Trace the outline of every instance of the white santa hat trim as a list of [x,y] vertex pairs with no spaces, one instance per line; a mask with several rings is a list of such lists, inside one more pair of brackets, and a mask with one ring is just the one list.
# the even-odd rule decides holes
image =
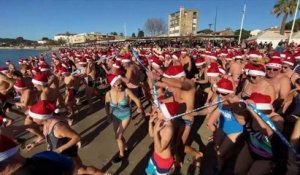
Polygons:
[[84,65],[88,63],[86,62],[79,62],[80,65]]
[[221,93],[233,93],[234,91],[221,88],[217,88],[217,91]]
[[286,61],[282,61],[282,62],[291,66],[294,66],[294,64],[290,62]]
[[272,63],[268,63],[267,62],[266,67],[270,67],[281,68],[283,66],[280,64]]
[[220,76],[219,75],[219,73],[209,73],[208,71],[207,76],[214,77]]
[[5,160],[11,157],[17,153],[18,151],[18,146],[14,147],[6,151],[0,153],[0,162]]
[[172,58],[176,60],[180,59],[175,55],[172,55]]
[[23,90],[27,88],[25,87],[19,87],[15,85],[14,84],[14,88],[18,90]]
[[53,113],[49,114],[39,114],[35,113],[30,110],[29,111],[29,116],[35,119],[45,120],[51,118],[53,115]]
[[118,64],[113,64],[113,67],[119,69],[121,67],[117,65]]
[[186,76],[185,72],[181,72],[181,73],[174,75],[171,76],[166,74],[163,74],[164,77],[169,78],[180,78]]
[[204,62],[200,63],[196,63],[197,68],[198,67],[203,65],[207,62]]
[[257,58],[259,56],[256,54],[249,54],[249,58]]
[[286,56],[286,54],[280,54],[280,57],[285,58]]
[[41,73],[42,72],[49,71],[51,69],[45,68],[40,68]]
[[295,56],[295,59],[300,59],[300,56]]
[[267,74],[265,72],[256,70],[249,70],[248,73],[248,75],[260,76],[264,76]]
[[115,83],[117,81],[122,78],[121,77],[120,75],[115,77],[114,77],[112,81],[111,80],[110,84],[112,87]]
[[32,79],[32,83],[36,85],[42,85],[43,86],[49,84],[47,82],[37,81],[39,80]]
[[122,59],[121,62],[123,63],[127,63],[132,61],[129,59]]
[[167,108],[165,104],[160,104],[160,109],[164,115],[166,119],[171,119],[172,117]]
[[272,105],[268,103],[256,103],[256,105],[257,109],[262,110],[271,110],[272,109]]
[[152,62],[152,66],[156,68],[160,68],[160,66],[154,62]]

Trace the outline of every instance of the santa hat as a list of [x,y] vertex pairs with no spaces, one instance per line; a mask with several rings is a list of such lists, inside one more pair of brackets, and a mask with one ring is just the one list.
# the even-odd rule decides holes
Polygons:
[[115,62],[112,66],[117,69],[120,69],[121,67],[121,63],[119,61],[115,61]]
[[42,64],[39,69],[40,69],[41,72],[45,72],[50,70],[50,67],[46,64]]
[[223,78],[221,79],[217,82],[217,91],[221,93],[232,93],[234,92],[234,88],[233,84],[230,80]]
[[265,95],[258,93],[255,92],[251,94],[250,99],[256,104],[256,108],[260,110],[272,110],[271,97],[269,95]]
[[234,55],[231,53],[230,53],[226,55],[225,60],[229,61],[233,60]]
[[169,78],[179,78],[185,76],[186,76],[186,75],[182,66],[180,65],[176,65],[178,66],[171,65],[173,66],[170,66],[164,71],[163,76]]
[[218,57],[216,53],[212,53],[207,57],[214,60],[217,60]]
[[166,103],[160,104],[160,109],[161,111],[164,115],[166,119],[170,119],[178,113],[179,105],[179,103],[177,102],[170,102]]
[[120,77],[122,76],[112,74],[108,74],[107,77],[107,79],[110,85],[113,86],[116,82],[117,81],[122,78]]
[[251,64],[250,64],[248,68],[249,68],[248,75],[255,76],[264,76],[266,75],[264,66],[260,64],[255,65]]
[[22,64],[23,63],[23,59],[20,59],[18,62],[18,64]]
[[248,53],[249,58],[258,58],[259,56],[259,52],[255,50],[250,50]]
[[163,53],[164,57],[171,57],[171,56],[170,52],[166,51],[164,52]]
[[266,67],[267,67],[281,68],[282,67],[282,63],[281,59],[271,58],[273,59],[270,59],[268,63],[267,62]]
[[63,67],[67,69],[71,69],[71,65],[70,64],[66,62],[62,62],[61,66],[62,64],[62,68]]
[[243,53],[242,52],[238,52],[237,54],[236,52],[235,59],[242,59],[243,57]]
[[226,72],[224,68],[222,67],[224,66],[219,65],[218,68],[219,72],[224,75],[226,74]]
[[117,62],[118,61],[120,61],[124,58],[120,55],[116,57]]
[[8,68],[4,67],[2,67],[1,69],[0,67],[0,72],[4,74],[7,74],[8,72]]
[[180,54],[181,53],[177,52],[173,54],[172,53],[172,58],[176,60],[178,60],[180,58]]
[[201,58],[197,58],[195,61],[195,65],[198,67],[200,67],[205,64],[206,64],[205,59],[203,57],[199,57]]
[[159,54],[158,57],[159,58],[162,60],[164,59],[164,55],[163,54]]
[[83,65],[87,64],[87,62],[86,58],[82,57],[81,57],[79,61],[80,66],[81,65]]
[[16,79],[14,86],[15,89],[19,90],[23,90],[27,88],[23,80],[21,79]]
[[290,55],[286,57],[284,61],[282,61],[282,62],[291,66],[294,66],[295,58],[292,56]]
[[16,142],[15,142],[11,139],[5,136],[1,135],[0,136],[0,162],[1,162],[13,156],[17,153],[18,153],[18,146]]
[[151,63],[153,67],[157,68],[161,68],[161,67],[163,64],[163,62],[159,60],[156,56],[152,56],[152,63]]
[[43,100],[36,103],[32,106],[30,107],[29,112],[29,116],[35,119],[38,119],[43,120],[51,118],[53,115],[54,110],[56,109],[56,105],[47,100]]
[[244,66],[243,71],[244,71],[246,75],[248,75],[250,67],[252,66],[252,63],[248,62],[250,63],[248,63]]
[[182,49],[181,52],[181,54],[186,54],[188,52],[187,49]]
[[299,60],[300,58],[300,51],[298,51],[294,56],[296,60]]
[[11,63],[10,60],[7,60],[6,63],[6,65],[9,65]]
[[44,86],[48,84],[48,79],[46,74],[42,73],[39,73],[37,74],[33,77],[32,82],[33,84],[38,85]]
[[212,63],[207,71],[207,76],[214,77],[220,76],[219,75],[219,69],[217,64],[214,64]]
[[123,57],[121,61],[122,63],[126,63],[131,62],[131,57],[130,53],[126,53]]
[[39,58],[39,62],[43,62],[41,63],[45,62],[45,61],[44,57],[40,57],[42,58]]
[[279,52],[274,52],[272,56],[272,58],[276,58],[275,59],[277,58],[278,59],[282,58],[281,57]]

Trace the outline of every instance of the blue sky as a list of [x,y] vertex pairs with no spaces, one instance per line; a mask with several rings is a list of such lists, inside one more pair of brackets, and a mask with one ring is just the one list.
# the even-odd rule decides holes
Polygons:
[[[124,31],[124,25],[126,22],[127,30],[127,35],[131,35],[133,32],[137,32],[138,28],[142,29],[147,18],[163,18],[167,23],[168,14],[179,10],[181,5],[187,8],[191,8],[198,9],[200,13],[199,18],[198,30],[208,28],[208,24],[214,22],[216,8],[218,8],[217,26],[217,30],[221,30],[229,27],[235,30],[239,28],[241,20],[242,11],[245,0],[0,0],[0,39],[5,37],[12,38],[22,36],[27,39],[39,40],[43,37],[53,38],[55,34],[64,32],[79,33],[96,31],[105,34],[114,31],[119,33]],[[245,18],[244,28],[249,30],[256,29],[264,29],[273,26],[280,26],[282,17],[278,18],[271,14],[271,9],[278,0],[247,0],[247,10]]]

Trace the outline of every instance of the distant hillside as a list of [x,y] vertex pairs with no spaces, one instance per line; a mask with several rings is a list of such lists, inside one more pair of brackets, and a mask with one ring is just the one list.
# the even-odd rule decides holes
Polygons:
[[0,38],[0,46],[25,46],[23,45],[28,46],[34,45],[38,42],[35,41],[29,40],[27,40],[22,37],[19,37],[15,39],[7,38]]

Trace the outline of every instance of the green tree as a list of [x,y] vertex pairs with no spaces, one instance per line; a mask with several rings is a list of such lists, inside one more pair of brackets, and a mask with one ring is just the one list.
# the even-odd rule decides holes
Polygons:
[[[247,30],[242,29],[242,32],[241,39],[246,39],[250,37],[251,36],[250,32],[252,32]],[[235,31],[234,34],[238,37],[240,33],[240,29],[239,29]]]
[[132,38],[136,38],[136,37],[135,33],[132,33]]
[[120,36],[124,36],[124,34],[122,32],[118,35]]
[[209,29],[204,29],[198,32],[199,33],[212,34],[213,32],[213,30]]
[[[294,31],[299,31],[300,29],[300,19],[297,19],[295,22]],[[286,23],[285,29],[287,30],[291,30],[293,21],[288,21],[290,22]]]
[[140,38],[143,38],[144,36],[144,31],[143,30],[139,30],[138,32],[138,36],[136,37]]
[[283,35],[284,33],[285,28],[286,24],[286,19],[287,21],[288,16],[292,16],[295,13],[296,9],[297,0],[279,0],[276,2],[278,3],[273,6],[272,13],[276,15],[277,18],[282,15],[283,15],[283,17],[280,30],[280,34]]
[[16,40],[16,42],[20,43],[24,41],[24,38],[22,37],[17,37]]
[[119,34],[116,32],[111,32],[110,35],[114,35],[115,36]]
[[48,41],[50,39],[47,37],[43,37],[42,40],[44,41]]

